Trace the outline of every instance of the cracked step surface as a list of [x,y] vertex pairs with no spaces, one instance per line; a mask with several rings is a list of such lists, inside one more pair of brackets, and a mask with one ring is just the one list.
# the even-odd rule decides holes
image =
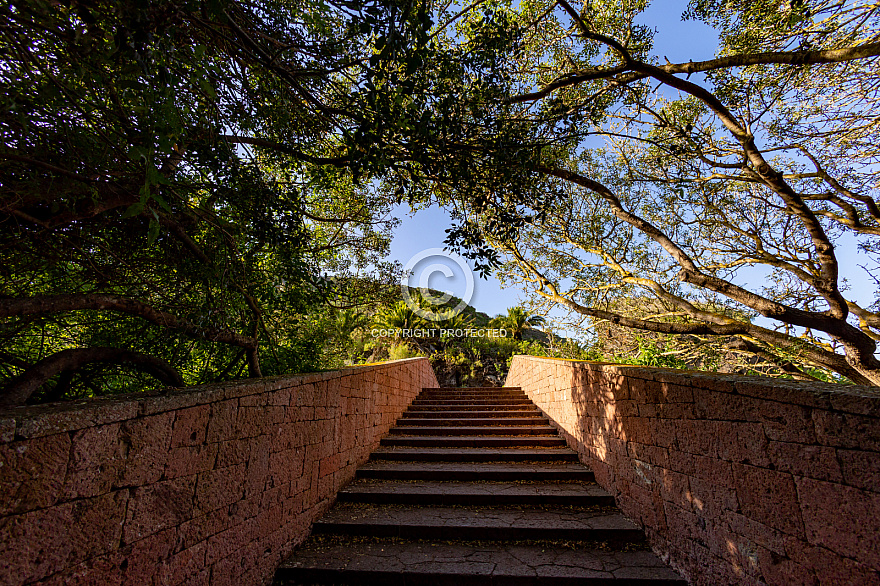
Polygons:
[[385,461],[372,461],[356,470],[357,477],[396,480],[490,480],[501,481],[524,480],[573,480],[591,482],[595,479],[592,471],[580,464],[556,463],[488,463],[472,464],[460,462],[420,462],[416,463]]
[[346,502],[412,504],[464,504],[483,505],[487,504],[528,505],[605,506],[612,506],[614,502],[610,494],[596,484],[577,482],[560,482],[556,483],[538,482],[526,482],[426,481],[414,482],[391,480],[358,479],[338,492],[338,501]]
[[417,539],[462,540],[556,540],[628,543],[644,543],[644,534],[614,508],[594,508],[590,510],[579,508],[527,508],[522,507],[510,508],[463,506],[458,507],[372,506],[342,505],[330,510],[313,528],[313,534],[336,534]]
[[426,401],[462,401],[490,399],[513,399],[528,400],[528,396],[521,391],[515,391],[511,393],[484,393],[468,395],[461,393],[423,393],[419,395],[417,400]]
[[566,442],[563,438],[556,436],[531,436],[527,437],[507,436],[461,436],[457,437],[443,436],[407,436],[397,435],[395,436],[387,436],[380,440],[380,445],[385,446],[434,447],[503,447],[526,446],[565,446]]
[[520,398],[500,398],[485,398],[463,399],[417,399],[412,402],[412,406],[420,406],[437,405],[446,406],[469,405],[529,405],[533,403],[526,397]]
[[[426,426],[459,427],[478,426],[497,426],[540,425],[549,426],[549,419],[545,417],[537,416],[531,417],[480,418],[477,417],[465,418],[429,418],[425,417],[415,418],[401,418],[397,423],[397,427]],[[555,431],[555,427],[550,429]]]
[[445,405],[426,405],[412,404],[408,409],[408,413],[420,412],[441,411],[445,412],[452,411],[525,411],[536,413],[540,413],[540,411],[535,405],[515,404],[511,405],[499,404],[467,404]]
[[577,453],[568,448],[498,448],[494,449],[484,448],[453,448],[421,447],[417,448],[396,446],[377,449],[371,455],[371,459],[382,460],[443,462],[461,461],[466,462],[487,462],[504,461],[508,462],[553,461],[578,462]]
[[522,387],[505,386],[500,387],[424,387],[421,392],[424,393],[438,392],[471,393],[491,392],[498,391],[522,391]]
[[447,411],[439,410],[408,411],[404,413],[400,421],[415,419],[436,418],[449,419],[472,418],[502,419],[511,418],[535,418],[548,419],[536,408],[535,409],[523,410],[482,411],[480,410],[465,411],[451,410]]
[[277,571],[275,584],[481,585],[685,585],[646,545],[644,534],[613,507],[613,498],[594,482],[592,471],[584,467],[543,413],[517,388],[514,392],[489,389],[426,389],[408,408],[367,464],[356,471],[357,480],[339,492],[337,504],[313,525],[313,534]]
[[512,543],[436,544],[417,542],[402,543],[390,542],[324,544],[318,541],[306,545],[279,568],[278,578],[297,576],[299,583],[328,583],[409,585],[450,584],[461,586],[469,584],[489,585],[592,586],[620,585],[637,586],[687,586],[650,551],[627,551],[585,550]]
[[516,436],[521,435],[546,435],[556,432],[555,428],[548,425],[535,424],[526,426],[443,426],[439,427],[427,426],[410,426],[392,427],[389,433],[393,435],[427,435],[432,436],[447,435],[484,435],[488,434]]

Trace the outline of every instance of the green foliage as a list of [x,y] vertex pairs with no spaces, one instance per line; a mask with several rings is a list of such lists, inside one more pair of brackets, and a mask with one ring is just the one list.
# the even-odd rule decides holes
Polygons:
[[394,343],[388,348],[389,360],[396,360],[424,356],[419,351],[411,348],[407,343]]
[[[0,124],[5,146],[0,154],[0,295],[5,302],[35,301],[4,324],[0,334],[0,373],[9,382],[44,358],[64,349],[101,345],[126,348],[165,359],[190,383],[319,369],[329,357],[322,350],[339,332],[324,333],[329,318],[324,302],[354,306],[379,293],[396,267],[383,260],[395,220],[385,218],[390,204],[357,182],[364,167],[380,166],[381,153],[345,146],[362,124],[363,103],[379,90],[356,91],[333,72],[372,52],[374,28],[401,31],[386,45],[399,54],[427,24],[424,13],[402,13],[394,3],[366,2],[355,12],[325,3],[264,1],[257,5],[230,0],[209,3],[117,0],[104,3],[58,3],[40,0],[3,6]],[[75,370],[68,397],[140,390],[150,379],[115,365],[91,364]],[[59,295],[75,295],[85,309],[59,306]],[[93,300],[97,294],[123,300],[112,308]],[[372,161],[348,165],[347,148]],[[382,55],[370,63],[381,70],[394,55]],[[32,399],[53,396],[51,383]]]
[[507,330],[507,335],[512,337],[517,340],[522,340],[523,332],[527,327],[544,325],[547,321],[542,316],[536,315],[529,315],[523,307],[510,307],[506,316],[500,315],[493,319],[490,323],[490,327],[501,328]]

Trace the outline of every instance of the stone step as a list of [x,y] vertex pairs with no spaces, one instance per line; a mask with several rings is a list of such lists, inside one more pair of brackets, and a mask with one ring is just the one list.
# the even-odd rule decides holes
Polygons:
[[536,446],[566,446],[565,440],[558,436],[465,436],[453,437],[441,435],[439,436],[386,436],[380,440],[380,445],[385,446],[430,447],[498,447]]
[[356,476],[362,478],[393,480],[496,481],[533,480],[594,482],[593,472],[582,464],[550,463],[500,463],[424,462],[412,463],[380,460],[371,461],[357,469]]
[[410,539],[426,539],[467,541],[484,540],[547,540],[588,541],[624,544],[645,544],[644,533],[614,508],[595,507],[590,509],[542,507],[507,507],[487,506],[432,507],[415,505],[403,506],[368,506],[343,504],[332,509],[313,525],[313,535],[331,534]]
[[530,402],[531,400],[523,394],[495,394],[491,395],[469,396],[454,395],[444,396],[427,396],[421,395],[414,400],[414,402],[466,402],[489,401],[505,401],[514,400],[524,402]]
[[508,435],[512,436],[527,435],[546,435],[555,433],[555,428],[537,423],[532,425],[510,426],[487,425],[483,426],[423,426],[419,427],[413,426],[391,427],[390,435],[421,435],[440,436],[469,435],[475,436],[488,435]]
[[380,448],[371,454],[371,459],[375,460],[419,462],[578,462],[578,454],[569,448],[539,448],[535,449],[517,448],[499,448],[495,449],[479,448],[472,448],[391,447]]
[[594,482],[594,476],[536,406],[518,389],[425,389],[380,442],[370,461],[356,470],[356,480],[338,492],[336,505],[313,525],[312,535],[277,571],[275,584],[345,584],[489,586],[648,585],[684,586],[684,582],[647,548],[644,534],[615,508],[613,497]]
[[545,417],[534,416],[530,417],[466,418],[447,419],[443,418],[402,418],[397,421],[397,426],[401,427],[430,426],[439,426],[452,428],[457,427],[486,426],[527,426],[538,425],[549,426],[549,419]]
[[279,586],[298,584],[371,584],[387,586],[433,585],[470,586],[637,586],[686,586],[686,582],[681,579],[650,551],[611,551],[604,549],[582,549],[542,544],[522,544],[514,542],[443,543],[379,541],[335,541],[310,540],[281,565],[276,575]]
[[449,410],[451,411],[433,410],[407,411],[402,414],[401,420],[412,419],[439,418],[447,419],[466,418],[489,418],[493,419],[525,417],[533,418],[537,417],[548,420],[537,408],[529,410],[509,410],[487,411],[473,410],[469,411]]
[[480,411],[484,412],[503,411],[532,412],[541,413],[537,407],[530,403],[520,405],[516,404],[512,405],[498,404],[482,404],[476,405],[472,404],[450,405],[409,405],[407,413],[441,411],[441,412],[458,411]]
[[457,481],[427,481],[415,482],[387,480],[358,479],[339,491],[337,497],[339,502],[349,502],[383,504],[444,505],[548,505],[582,507],[614,505],[613,497],[596,484],[576,482],[479,482]]
[[435,399],[458,398],[466,399],[471,398],[501,397],[522,398],[527,397],[523,391],[517,391],[506,391],[471,393],[445,392],[441,392],[421,393],[417,398],[424,399]]
[[490,391],[522,391],[522,387],[510,387],[505,386],[501,387],[424,387],[420,393],[443,392],[480,393]]
[[529,398],[497,398],[489,397],[487,398],[461,399],[415,399],[411,405],[416,406],[429,406],[440,405],[445,406],[468,405],[532,405],[533,403]]

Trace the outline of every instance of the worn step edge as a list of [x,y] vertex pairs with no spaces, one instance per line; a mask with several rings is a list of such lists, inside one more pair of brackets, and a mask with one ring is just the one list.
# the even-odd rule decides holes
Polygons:
[[537,409],[531,409],[529,410],[516,410],[482,411],[477,410],[467,411],[449,411],[431,410],[407,411],[402,414],[402,419],[451,418],[451,419],[462,418],[483,418],[487,419],[516,418],[520,417],[527,418],[537,418],[548,419]]
[[436,391],[473,392],[479,392],[487,390],[491,391],[506,390],[522,390],[522,388],[517,386],[515,387],[501,386],[503,387],[423,387],[422,392]]
[[401,418],[396,422],[396,426],[403,427],[453,427],[506,426],[525,426],[536,425],[549,426],[549,418],[537,416],[535,417],[480,418],[460,418],[456,419],[438,418]]
[[492,404],[490,405],[410,405],[407,412],[438,412],[481,411],[486,412],[499,411],[541,412],[535,405],[502,405]]
[[614,506],[614,500],[612,495],[582,494],[514,494],[460,493],[441,493],[366,492],[340,491],[337,496],[338,502],[357,503],[415,505],[543,505],[585,507],[598,506]]
[[[325,555],[320,566],[314,558],[307,557],[311,552],[295,553],[281,564],[276,573],[276,584],[283,586],[297,584],[376,584],[391,586],[436,585],[471,586],[688,586],[684,581],[652,554],[644,552],[609,552],[605,550],[579,550],[577,556],[588,560],[583,568],[540,563],[549,545],[537,544],[531,545],[503,544],[474,547],[447,547],[439,550],[445,563],[438,563],[432,547],[423,543],[380,543],[319,546]],[[457,562],[471,557],[478,551],[491,554],[493,549],[499,554],[511,555],[508,548],[515,549],[517,559],[531,550],[539,562],[530,572],[517,572],[508,565],[489,562]],[[404,558],[411,561],[409,567],[388,567],[390,561]],[[610,569],[594,570],[588,566],[602,567],[610,561]],[[657,559],[652,565],[645,564],[646,559]]]
[[549,435],[555,433],[556,429],[548,425],[542,425],[537,423],[532,425],[510,426],[493,425],[477,426],[456,426],[452,425],[442,426],[397,426],[390,428],[389,433],[395,435],[427,435],[431,436],[454,435],[471,435],[475,436],[486,435],[509,435],[513,436],[524,435]]
[[611,528],[607,529],[589,528],[520,527],[512,526],[501,527],[470,525],[451,525],[339,522],[325,522],[319,520],[313,524],[312,535],[342,535],[432,540],[495,540],[499,541],[524,540],[602,541],[617,544],[643,544],[646,540],[643,532],[636,528]]
[[381,449],[374,451],[371,455],[371,459],[386,461],[403,461],[412,462],[416,461],[435,462],[573,462],[579,461],[577,453],[566,447],[530,450],[521,448],[497,449],[475,448],[471,449],[451,448],[417,448],[395,447],[390,449]]
[[500,436],[452,436],[448,437],[428,436],[388,436],[380,440],[380,445],[385,446],[434,447],[511,447],[534,446],[565,446],[566,442],[563,438],[556,436],[524,436],[520,437]]
[[472,403],[495,402],[506,403],[508,402],[529,403],[533,401],[525,396],[500,396],[468,397],[454,396],[446,397],[433,397],[419,396],[413,399],[413,402],[418,403]]
[[523,390],[511,390],[509,391],[496,391],[476,392],[472,393],[466,392],[438,391],[423,392],[419,393],[418,397],[472,397],[477,398],[487,396],[513,396],[517,397],[528,396]]
[[595,480],[595,476],[591,470],[585,468],[581,470],[558,470],[546,469],[526,470],[504,469],[466,470],[397,469],[389,468],[374,469],[368,468],[358,468],[356,472],[356,478],[392,480],[443,480],[466,481],[492,480],[499,481],[534,480],[591,482]]

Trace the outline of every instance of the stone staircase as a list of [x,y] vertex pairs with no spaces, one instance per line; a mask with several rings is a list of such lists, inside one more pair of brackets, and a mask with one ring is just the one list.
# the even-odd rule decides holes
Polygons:
[[593,476],[520,388],[423,389],[366,465],[357,470],[357,479],[338,493],[337,504],[313,525],[312,535],[277,569],[276,585],[312,584],[455,585],[682,585],[687,584],[649,550],[642,532],[616,510],[612,497],[595,483]]

